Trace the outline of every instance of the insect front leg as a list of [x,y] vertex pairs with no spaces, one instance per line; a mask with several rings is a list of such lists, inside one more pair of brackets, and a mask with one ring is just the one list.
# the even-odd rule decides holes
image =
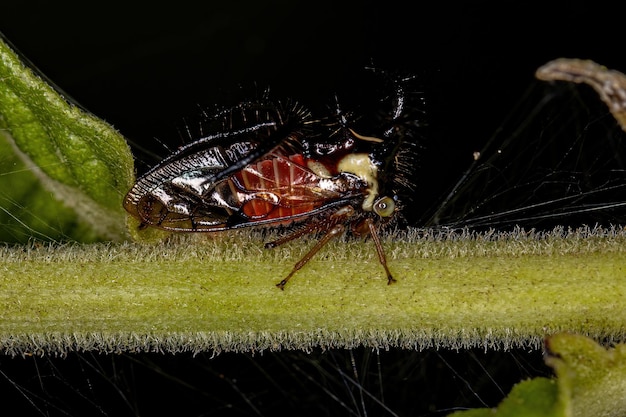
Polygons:
[[387,276],[388,284],[390,284],[397,281],[393,277],[388,268],[386,258],[383,247],[374,222],[371,218],[367,218],[352,225],[352,230],[356,235],[365,236],[369,234],[371,236],[375,246],[380,263],[383,267]]
[[368,227],[376,248],[379,260],[385,271],[387,276],[388,281],[388,285],[396,281],[391,274],[388,268],[385,254],[375,225],[374,224],[373,219],[369,218],[365,220]]

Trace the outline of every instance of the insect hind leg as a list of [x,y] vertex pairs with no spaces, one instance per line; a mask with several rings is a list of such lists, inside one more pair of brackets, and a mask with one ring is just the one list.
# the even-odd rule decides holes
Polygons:
[[322,226],[321,222],[315,222],[304,226],[273,241],[266,242],[264,246],[267,249],[275,248],[281,245],[290,241],[298,238],[307,234],[313,233],[325,228]]
[[276,286],[282,290],[290,278],[299,270],[325,245],[333,238],[342,234],[345,230],[345,221],[354,215],[354,208],[348,204],[338,209],[331,215],[315,222],[309,224],[281,238],[271,242],[266,243],[265,248],[273,248],[287,242],[306,234],[321,232],[324,233],[322,237],[306,255],[299,260],[286,278],[279,282]]
[[[345,225],[341,224],[336,224],[330,228],[308,253],[297,262],[287,277],[280,281],[276,286],[282,290],[284,290],[284,287],[292,276],[306,264],[317,252],[333,238],[343,233],[345,229]],[[287,236],[291,238],[291,235]]]

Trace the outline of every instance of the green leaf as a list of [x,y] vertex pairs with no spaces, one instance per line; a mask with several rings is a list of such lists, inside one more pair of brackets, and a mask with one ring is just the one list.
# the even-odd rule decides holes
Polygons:
[[619,344],[612,348],[606,349],[591,339],[583,336],[563,333],[549,337],[546,342],[546,347],[549,352],[546,362],[553,367],[558,378],[560,401],[566,406],[567,414],[575,417],[622,416],[626,415],[626,344]]
[[548,352],[546,363],[554,368],[557,379],[537,378],[522,382],[516,385],[496,409],[477,409],[455,412],[448,417],[529,417],[533,416],[552,417],[600,417],[626,416],[626,344],[619,344],[612,348],[606,349],[588,337],[566,333],[559,333],[545,339]]
[[127,237],[126,216],[121,203],[124,195],[131,186],[134,179],[132,154],[124,138],[109,125],[67,100],[24,63],[0,36],[0,225],[0,241],[19,242],[33,237],[54,240],[92,241],[97,240],[122,240]]
[[564,416],[562,407],[558,403],[558,390],[555,380],[547,378],[535,378],[535,379],[523,381],[514,386],[509,394],[496,409],[484,408],[455,412],[448,417],[555,417]]

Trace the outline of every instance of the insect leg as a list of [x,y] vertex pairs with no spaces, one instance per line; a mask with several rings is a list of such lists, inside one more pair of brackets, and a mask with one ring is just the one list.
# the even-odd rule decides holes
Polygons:
[[354,215],[354,208],[348,205],[340,208],[337,211],[327,218],[310,223],[298,229],[293,232],[273,241],[265,243],[264,247],[267,249],[276,247],[302,236],[310,233],[314,233],[329,230],[337,224],[343,222],[350,217]]
[[279,282],[276,286],[282,290],[284,290],[284,287],[290,278],[308,262],[330,239],[343,233],[346,227],[342,224],[334,224],[328,231],[316,244],[304,257],[297,262],[292,270],[286,278]]
[[298,229],[293,232],[288,234],[273,241],[265,243],[264,248],[269,249],[274,248],[304,235],[318,231],[324,228],[321,226],[321,222],[315,222],[306,225]]
[[370,234],[374,242],[377,252],[379,260],[385,271],[387,275],[388,285],[396,281],[391,274],[387,266],[386,257],[381,243],[376,228],[372,219],[366,219],[366,224],[368,225]]

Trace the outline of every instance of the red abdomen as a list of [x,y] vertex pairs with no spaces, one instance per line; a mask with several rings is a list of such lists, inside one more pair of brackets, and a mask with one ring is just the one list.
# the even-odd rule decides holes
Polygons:
[[229,181],[233,192],[237,197],[241,206],[241,212],[246,216],[252,219],[266,220],[287,218],[312,211],[327,202],[329,198],[335,197],[336,193],[324,189],[320,182],[321,178],[306,168],[305,158],[301,155],[292,155],[287,158],[277,157],[260,161],[250,165],[233,175]]

